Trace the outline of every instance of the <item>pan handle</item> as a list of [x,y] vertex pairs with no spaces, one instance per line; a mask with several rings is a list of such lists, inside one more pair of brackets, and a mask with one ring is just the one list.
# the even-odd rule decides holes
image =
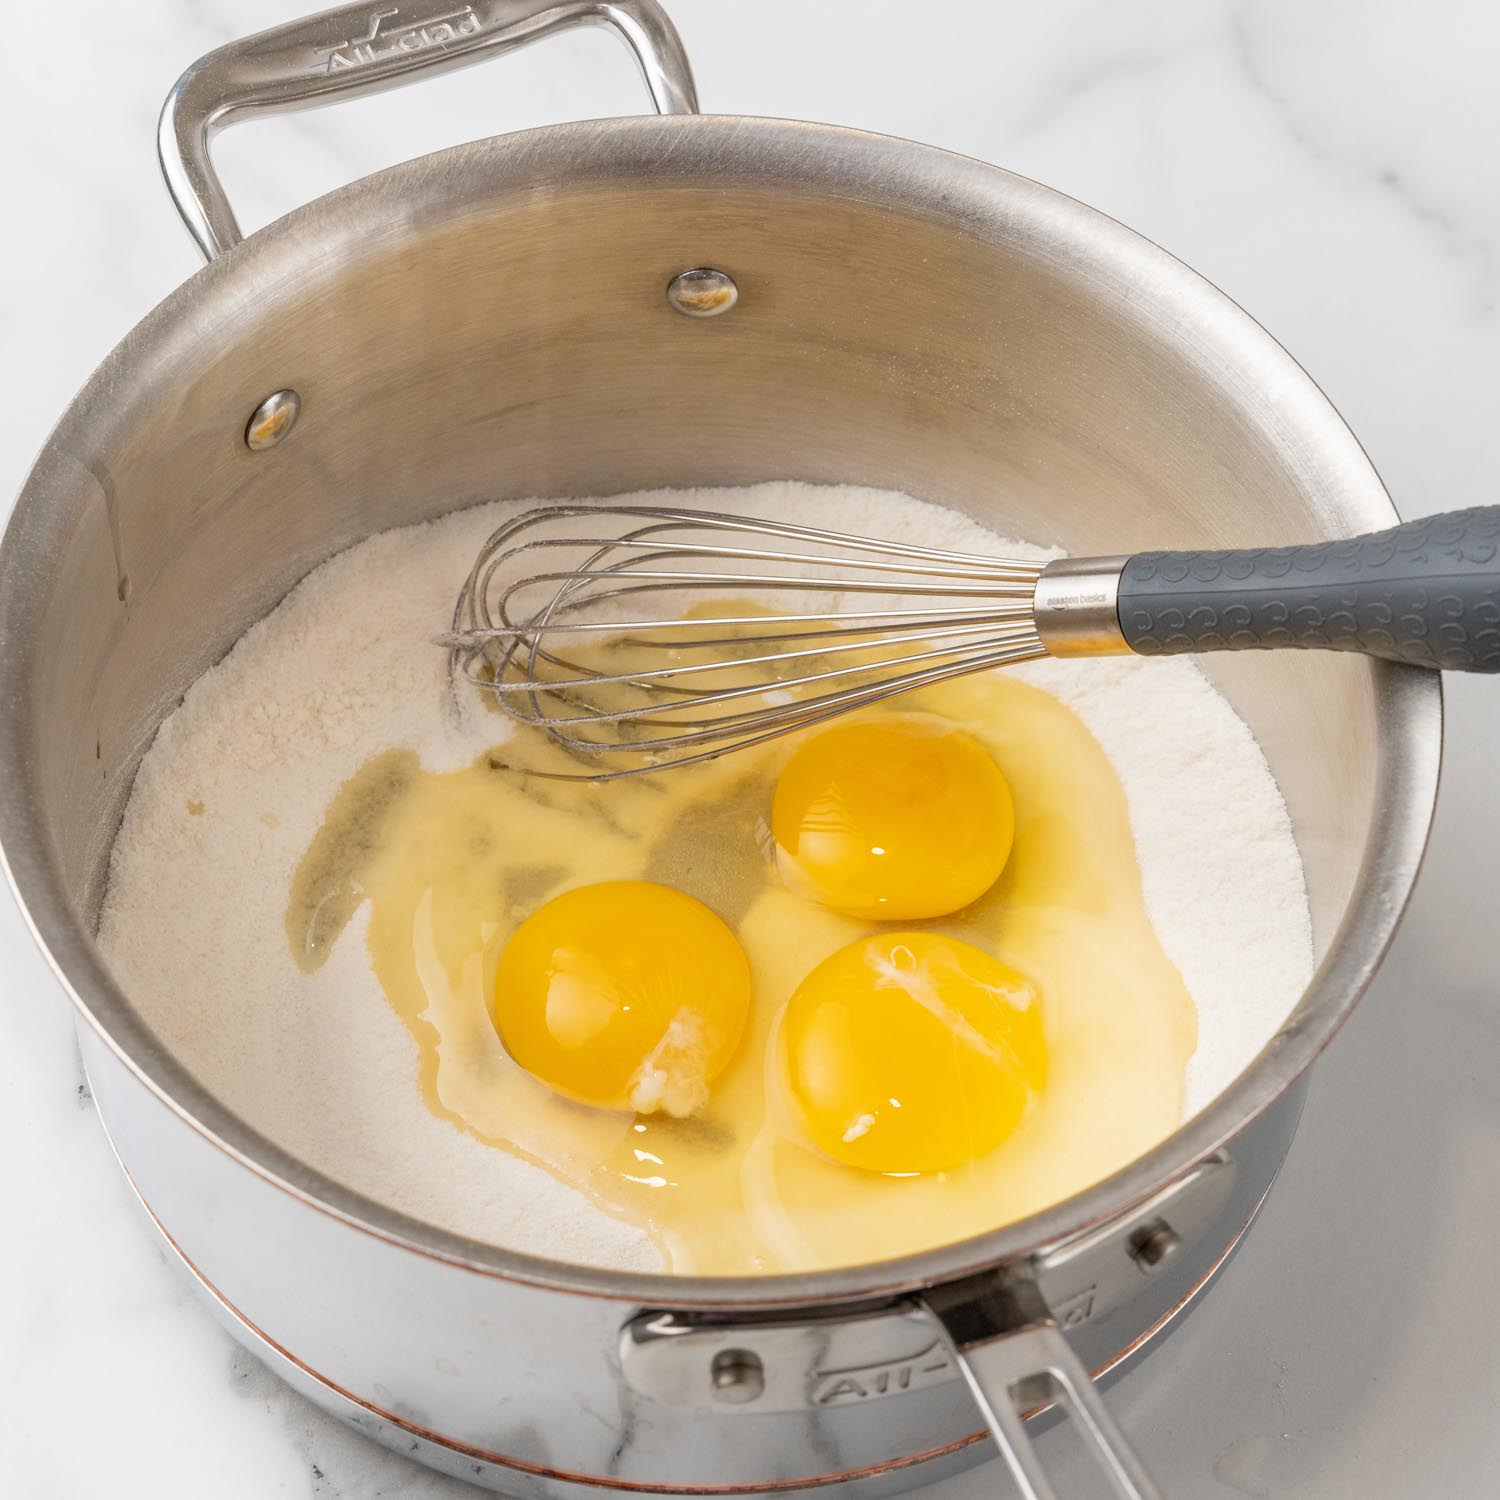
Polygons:
[[658,114],[692,114],[698,109],[690,65],[673,24],[655,0],[402,0],[400,4],[366,0],[293,21],[226,45],[202,57],[183,73],[165,100],[157,133],[161,167],[174,204],[206,259],[212,260],[243,238],[209,154],[216,131],[249,115],[314,107],[404,84],[419,76],[469,64],[574,26],[599,25],[612,29],[633,50]]
[[1116,1500],[1163,1500],[1104,1405],[1086,1368],[1070,1347],[1034,1284],[990,1274],[928,1290],[923,1299],[942,1329],[1023,1500],[1059,1500],[1041,1465],[1025,1424],[1025,1411],[1052,1404],[1073,1420]]

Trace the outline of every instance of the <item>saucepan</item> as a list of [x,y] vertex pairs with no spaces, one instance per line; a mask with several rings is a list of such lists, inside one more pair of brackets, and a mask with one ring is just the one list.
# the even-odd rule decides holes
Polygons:
[[[186,71],[164,110],[160,149],[169,187],[209,263],[127,335],[62,417],[25,485],[0,548],[0,838],[16,895],[74,1006],[98,1110],[155,1233],[232,1334],[324,1409],[441,1469],[517,1495],[895,1491],[1002,1449],[1025,1495],[1048,1496],[1025,1413],[1063,1412],[1119,1495],[1153,1493],[1089,1380],[1136,1350],[1205,1286],[1256,1213],[1294,1131],[1309,1068],[1369,983],[1411,890],[1433,810],[1441,742],[1437,674],[1348,656],[1235,654],[1207,666],[1260,741],[1288,802],[1310,892],[1319,967],[1294,1013],[1230,1089],[1143,1159],[1052,1209],[955,1245],[838,1270],[747,1279],[609,1273],[468,1241],[364,1198],[280,1149],[225,1109],[155,1037],[102,961],[93,937],[111,842],[141,754],[186,687],[313,566],[370,533],[496,496],[564,496],[788,478],[890,487],[955,507],[1000,530],[1097,556],[1153,545],[1233,546],[1363,533],[1396,519],[1380,479],[1309,377],[1244,312],[1169,255],[1087,207],[1016,175],[920,145],[825,125],[701,114],[678,36],[651,0],[405,0],[333,10],[220,49]],[[346,186],[242,240],[208,155],[214,129],[254,112],[323,103],[466,63],[586,22],[612,27],[639,62],[658,116],[566,124],[453,147]]]

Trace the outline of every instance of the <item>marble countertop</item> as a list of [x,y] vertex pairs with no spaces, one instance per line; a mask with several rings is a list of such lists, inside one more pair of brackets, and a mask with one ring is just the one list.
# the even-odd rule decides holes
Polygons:
[[[924,7],[877,0],[668,0],[694,61],[705,109],[833,121],[927,141],[1008,166],[1093,203],[1176,252],[1248,308],[1299,357],[1351,422],[1407,514],[1494,500],[1500,381],[1500,95],[1493,76],[1500,12],[1474,0],[1037,0],[935,0]],[[1453,681],[1443,801],[1429,864],[1404,930],[1371,995],[1320,1069],[1303,1128],[1264,1218],[1211,1297],[1109,1392],[1114,1409],[1170,1495],[1355,1500],[1489,1491],[1499,1459],[1500,1108],[1494,864],[1500,809],[1489,770],[1500,731],[1500,684]],[[16,1496],[458,1498],[474,1492],[374,1448],[280,1387],[192,1305],[141,1229],[83,1088],[69,1014],[10,901],[0,896],[0,1174],[5,1188],[0,1237],[0,1492]],[[179,69],[212,46],[296,13],[286,0],[72,0],[63,49],[0,48],[0,171],[9,226],[0,238],[0,494],[13,495],[49,426],[108,347],[198,264],[162,190],[154,155],[155,112]],[[589,32],[399,94],[230,132],[218,156],[247,229],[351,177],[458,140],[539,123],[638,110],[638,82],[609,39]],[[1010,1492],[992,1464],[928,1492],[947,1500]],[[1073,1470],[1049,1434],[1065,1494]]]

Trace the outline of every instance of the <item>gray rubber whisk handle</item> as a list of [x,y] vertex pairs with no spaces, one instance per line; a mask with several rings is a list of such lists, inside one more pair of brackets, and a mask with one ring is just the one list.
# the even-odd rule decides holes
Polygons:
[[1387,530],[1345,540],[1296,546],[1212,551],[1144,552],[1125,559],[1118,584],[1117,611],[1120,630],[1130,649],[1145,656],[1242,649],[1295,648],[1346,650],[1436,669],[1500,672],[1500,506],[1486,506],[1413,520]]

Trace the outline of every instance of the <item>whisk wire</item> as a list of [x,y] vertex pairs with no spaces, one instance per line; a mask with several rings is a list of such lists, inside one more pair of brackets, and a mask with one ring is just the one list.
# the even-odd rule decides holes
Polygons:
[[[1044,656],[1031,609],[1040,565],[852,536],[811,526],[670,507],[606,507],[562,504],[527,511],[496,528],[474,561],[445,636],[455,674],[484,689],[513,720],[539,729],[583,765],[583,770],[537,773],[597,781],[708,760],[953,677]],[[676,611],[631,618],[631,600],[669,595]],[[767,602],[798,594],[779,612]],[[566,564],[532,570],[551,557]]]
[[[513,679],[495,675],[484,683],[498,693],[534,694],[540,687],[557,694],[613,685],[650,686],[675,675],[724,671],[723,662],[706,662],[655,668],[647,680],[638,671],[615,674],[591,673],[570,663],[585,675],[569,679],[540,679],[528,674]],[[698,701],[722,702],[751,696],[764,697],[771,691],[783,691],[849,675],[849,668],[838,664],[823,671],[720,687],[698,696]],[[593,721],[600,723],[652,716],[678,708],[682,705],[657,701],[612,711],[594,709],[574,719],[559,717],[533,718],[516,709],[516,715],[528,721],[552,726]],[[746,667],[805,658],[821,659],[832,653],[824,648],[744,658],[733,665]],[[947,646],[909,654],[902,661],[912,663],[962,654],[963,647]],[[1023,627],[1017,627],[1011,639],[1015,644],[1026,644],[1034,637]],[[509,663],[516,648],[507,648],[506,659]],[[989,633],[990,642],[1007,640]],[[846,646],[832,650],[857,649]],[[891,643],[876,641],[875,646]]]

